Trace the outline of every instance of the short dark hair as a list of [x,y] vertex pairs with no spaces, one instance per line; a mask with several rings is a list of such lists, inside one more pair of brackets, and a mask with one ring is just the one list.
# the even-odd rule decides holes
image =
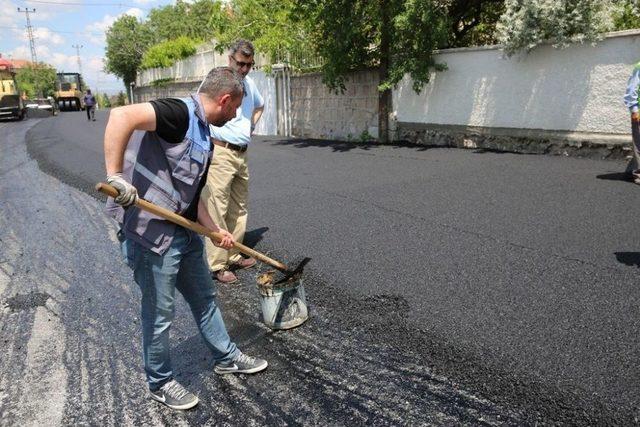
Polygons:
[[233,55],[238,52],[245,56],[254,56],[255,51],[252,43],[247,40],[242,39],[238,39],[230,46],[229,51],[231,55]]
[[241,75],[230,67],[216,67],[209,72],[205,78],[198,91],[198,92],[214,98],[220,95],[230,94],[234,97],[243,96],[243,87]]

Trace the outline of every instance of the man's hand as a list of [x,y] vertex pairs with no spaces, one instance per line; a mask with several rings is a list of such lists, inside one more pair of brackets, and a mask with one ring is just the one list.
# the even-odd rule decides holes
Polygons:
[[218,242],[213,239],[211,239],[214,245],[228,250],[232,248],[233,246],[234,240],[233,235],[229,232],[225,230],[221,229],[220,228],[217,232],[223,236],[223,239],[219,242]]
[[631,119],[634,121],[640,121],[640,113],[638,112],[633,112],[631,115]]
[[118,204],[124,207],[128,207],[129,206],[136,203],[138,199],[137,189],[133,185],[126,181],[121,173],[116,173],[107,177],[107,183],[113,186],[117,190],[119,195],[113,200]]

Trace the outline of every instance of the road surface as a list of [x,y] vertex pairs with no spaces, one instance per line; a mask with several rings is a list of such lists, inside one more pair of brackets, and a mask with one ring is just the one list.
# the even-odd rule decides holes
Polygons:
[[104,216],[92,186],[104,177],[101,143],[107,114],[98,111],[98,122],[89,122],[79,113],[63,113],[58,118],[0,123],[0,179],[1,221],[0,298],[4,303],[1,334],[8,356],[1,360],[0,411],[3,423],[17,420],[32,423],[47,415],[57,423],[160,424],[351,424],[522,425],[539,423],[636,424],[640,397],[638,325],[639,209],[639,187],[620,178],[625,165],[619,162],[408,146],[370,146],[320,141],[261,138],[251,146],[251,191],[248,244],[292,264],[305,255],[314,259],[305,272],[305,286],[314,316],[303,327],[290,331],[272,332],[258,321],[259,299],[254,286],[256,271],[242,273],[242,284],[217,287],[227,327],[242,349],[268,358],[270,369],[258,376],[218,377],[211,372],[211,360],[183,303],[179,307],[172,333],[174,361],[178,378],[202,399],[197,411],[174,413],[146,399],[141,366],[137,288],[119,257],[114,224]]

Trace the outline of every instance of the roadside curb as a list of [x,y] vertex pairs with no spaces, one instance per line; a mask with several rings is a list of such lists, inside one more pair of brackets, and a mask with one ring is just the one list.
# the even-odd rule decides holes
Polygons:
[[489,128],[467,126],[408,123],[399,122],[396,131],[397,139],[419,145],[476,149],[489,151],[508,152],[526,154],[545,154],[597,159],[623,160],[632,158],[631,135],[587,133],[564,131],[550,131],[533,129]]

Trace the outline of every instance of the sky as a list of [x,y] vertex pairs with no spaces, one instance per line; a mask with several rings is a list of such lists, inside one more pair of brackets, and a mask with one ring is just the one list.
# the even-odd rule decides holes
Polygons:
[[104,73],[105,32],[116,19],[125,14],[144,19],[151,8],[173,3],[173,0],[126,0],[128,3],[119,3],[115,0],[0,0],[0,52],[3,58],[31,60],[31,53],[27,34],[25,13],[18,12],[17,8],[37,11],[29,14],[34,34],[37,59],[53,66],[60,72],[78,72],[76,49],[72,45],[81,45],[80,56],[83,78],[93,91],[115,94],[124,89],[122,81],[113,75]]

